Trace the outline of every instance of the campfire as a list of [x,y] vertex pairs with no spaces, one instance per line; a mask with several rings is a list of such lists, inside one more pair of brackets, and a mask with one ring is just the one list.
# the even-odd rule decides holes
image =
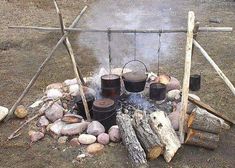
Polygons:
[[[192,145],[209,149],[214,149],[218,147],[220,133],[225,130],[230,128],[230,125],[235,123],[232,119],[228,118],[200,100],[198,96],[194,94],[189,94],[189,88],[194,91],[200,90],[200,75],[190,75],[191,61],[191,56],[193,52],[193,44],[197,47],[232,91],[235,95],[235,89],[232,84],[197,41],[195,40],[198,32],[231,31],[231,28],[211,28],[199,27],[199,23],[194,23],[195,17],[193,11],[189,12],[188,25],[188,29],[158,30],[85,30],[73,28],[87,7],[85,7],[69,28],[65,28],[61,13],[55,0],[54,2],[61,24],[61,30],[63,35],[46,59],[42,64],[19,98],[10,110],[8,115],[8,109],[0,106],[0,114],[8,119],[14,114],[19,118],[25,118],[29,109],[35,115],[27,120],[15,131],[7,138],[10,140],[20,136],[19,131],[30,122],[36,119],[37,130],[29,130],[31,145],[43,138],[47,134],[58,139],[59,144],[69,142],[73,146],[87,145],[86,152],[90,154],[95,154],[101,151],[110,141],[115,142],[122,142],[125,146],[134,167],[148,166],[147,160],[155,160],[162,154],[166,162],[170,162],[182,144]],[[159,40],[162,33],[172,33],[187,32],[187,37],[184,79],[181,87],[179,80],[172,76],[159,73],[159,59],[158,62],[158,72],[155,73],[148,70],[146,65],[135,58],[131,61],[126,63],[123,68],[111,69],[111,49],[109,44],[109,70],[101,69],[99,73],[91,77],[84,78],[75,60],[72,48],[69,40],[67,36],[71,29],[81,32],[104,32],[108,34],[108,38],[110,42],[112,32],[119,33],[134,33],[136,38],[136,33],[159,33]],[[18,106],[36,80],[56,49],[63,41],[71,59],[76,79],[68,79],[61,83],[53,83],[46,87],[44,96],[36,101],[27,109],[23,106]],[[138,65],[134,70],[126,68],[126,65],[134,61],[144,65],[144,71],[139,71]],[[30,27],[34,29],[42,29],[37,27]],[[45,30],[48,28],[41,28]]]

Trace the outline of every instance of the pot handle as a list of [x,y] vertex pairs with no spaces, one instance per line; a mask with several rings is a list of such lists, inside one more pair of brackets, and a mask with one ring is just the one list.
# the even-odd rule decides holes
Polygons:
[[147,72],[148,72],[147,66],[141,61],[139,60],[134,59],[136,60],[132,60],[126,63],[125,64],[122,69],[121,74],[121,76],[123,76],[123,72],[127,64],[131,63],[132,62],[138,62],[144,65],[146,73]]

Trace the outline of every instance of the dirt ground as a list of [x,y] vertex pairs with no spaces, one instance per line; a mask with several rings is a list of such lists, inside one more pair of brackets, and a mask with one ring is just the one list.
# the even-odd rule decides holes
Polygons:
[[[102,0],[58,0],[67,27],[86,4],[90,6],[77,27],[90,28],[123,28],[140,29],[185,27],[187,23],[187,12],[192,9],[202,26],[228,26],[235,27],[235,2],[227,0],[181,0],[177,1],[163,0],[128,1]],[[7,29],[11,25],[59,26],[59,22],[52,1],[44,0],[1,0],[0,13],[0,105],[10,108],[21,93],[41,63],[49,53],[60,37],[60,33]],[[82,167],[86,168],[101,167],[131,167],[123,144],[111,145],[105,148],[105,152],[98,156],[87,158],[80,163],[73,161],[84,149],[58,145],[56,140],[47,135],[43,140],[29,147],[29,139],[27,133],[34,126],[34,122],[25,128],[20,137],[11,141],[7,141],[7,136],[16,129],[23,120],[13,119],[5,123],[0,123],[0,168],[33,167]],[[222,133],[219,148],[213,151],[184,145],[175,156],[171,163],[167,164],[162,157],[150,163],[150,167],[231,167],[235,166],[235,129],[233,126],[229,131]],[[193,58],[192,73],[202,73],[202,89],[197,93],[203,101],[234,119],[235,99],[231,92],[209,64],[196,49]],[[92,74],[101,66],[106,66],[107,58],[107,42],[105,34],[70,33],[70,38],[80,66],[85,77]],[[198,40],[235,86],[235,32],[232,33],[202,33],[198,34]],[[50,83],[63,81],[74,76],[69,58],[62,44],[58,49],[38,80],[22,103],[27,106],[42,94],[44,88]],[[161,73],[169,73],[182,81],[186,38],[184,33],[179,34],[167,34],[162,35],[161,59],[160,66]],[[128,59],[132,59],[133,53],[133,35],[120,35],[114,34],[112,39],[113,65],[121,67]],[[156,49],[158,35],[139,35],[137,45],[138,58],[145,62],[152,71],[156,70]],[[221,24],[209,23],[209,18],[218,18],[222,20]]]

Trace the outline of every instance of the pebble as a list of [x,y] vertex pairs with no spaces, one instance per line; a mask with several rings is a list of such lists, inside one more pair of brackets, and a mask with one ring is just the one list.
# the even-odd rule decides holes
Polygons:
[[16,109],[14,113],[16,117],[21,118],[21,119],[26,117],[28,115],[28,111],[27,110],[23,105],[19,105]]
[[59,137],[58,142],[60,144],[65,144],[67,142],[68,138],[67,136],[61,136],[63,137]]
[[100,134],[105,132],[105,128],[104,127],[100,122],[96,121],[92,121],[88,126],[87,131],[87,133],[91,135],[98,136]]
[[37,124],[38,127],[44,127],[49,125],[49,121],[48,120],[45,116],[41,116],[38,121]]
[[44,137],[44,134],[43,133],[38,131],[34,131],[30,130],[28,133],[30,137],[31,142],[36,142]]
[[102,152],[104,148],[104,145],[103,145],[99,143],[95,143],[90,145],[86,148],[88,149],[86,149],[89,154],[96,154]]
[[81,144],[88,145],[94,143],[96,141],[96,137],[92,135],[86,134],[81,134],[78,139]]
[[81,154],[77,156],[76,159],[79,160],[80,160],[86,157],[86,155],[85,154]]
[[73,147],[81,146],[80,145],[80,143],[78,138],[76,136],[74,139],[73,137],[70,141],[70,145]]
[[55,134],[57,135],[61,135],[61,132],[62,128],[67,124],[65,123],[59,119],[59,120],[56,121],[52,124],[50,124],[46,127],[49,127],[50,131]]
[[80,122],[82,123],[77,123],[69,124],[65,125],[61,130],[61,134],[66,135],[75,135],[80,134],[87,129],[87,127],[89,123],[90,122]]
[[9,111],[8,108],[1,106],[0,107],[0,121],[1,121],[7,116]]
[[97,137],[97,141],[101,144],[105,145],[109,144],[109,135],[106,133],[102,133]]
[[59,119],[63,117],[63,112],[64,110],[62,106],[57,103],[55,103],[45,111],[45,116],[52,122],[54,122]]
[[67,123],[80,123],[82,121],[83,117],[79,115],[73,114],[65,114],[62,119],[62,121],[66,122]]
[[120,131],[117,125],[115,125],[111,127],[108,132],[110,139],[112,142],[119,142],[121,139]]

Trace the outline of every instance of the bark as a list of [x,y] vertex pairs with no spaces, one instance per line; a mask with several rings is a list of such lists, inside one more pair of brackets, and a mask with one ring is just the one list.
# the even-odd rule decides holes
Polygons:
[[209,149],[214,149],[218,147],[219,139],[219,135],[217,134],[210,133],[197,130],[191,129],[189,129],[185,143],[186,144],[197,146],[203,147]]
[[146,155],[138,140],[134,130],[131,123],[131,119],[129,115],[118,112],[117,114],[116,121],[121,133],[122,140],[129,154],[129,157],[132,163],[133,167],[148,167],[147,161],[146,159]]
[[142,111],[140,111],[136,110],[134,115],[134,119],[132,123],[137,136],[141,144],[144,149],[148,159],[150,160],[154,160],[155,159],[161,154],[163,150],[163,146],[158,137],[152,130],[149,124],[148,125],[148,120],[147,118]]
[[150,115],[150,119],[149,122],[152,129],[158,136],[160,139],[160,140],[165,146],[164,154],[163,154],[166,161],[169,162],[170,162],[173,157],[179,148],[180,148],[181,144],[177,135],[176,134],[175,130],[173,128],[169,119],[166,114],[162,111],[157,111],[159,112],[155,112]]

